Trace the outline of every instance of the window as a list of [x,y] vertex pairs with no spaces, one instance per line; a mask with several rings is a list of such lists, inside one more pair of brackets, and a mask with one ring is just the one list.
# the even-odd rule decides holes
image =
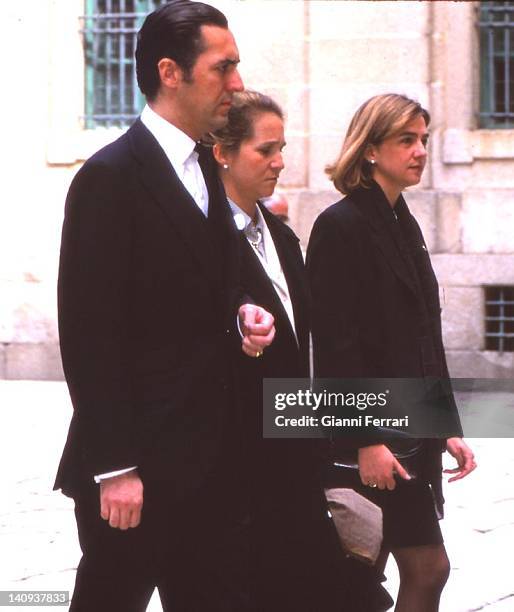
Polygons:
[[491,286],[485,288],[485,312],[486,316],[485,337],[486,342],[485,349],[487,350],[503,352],[514,352],[514,286]]
[[480,16],[479,20],[480,36],[481,82],[480,111],[480,128],[514,128],[514,1],[485,1],[480,3]]
[[147,14],[165,2],[165,0],[85,0],[86,13],[82,20],[82,28],[85,63],[85,127],[89,129],[97,127],[122,127],[131,123],[138,115],[143,105],[144,99],[137,86],[134,55],[136,44],[136,35]]

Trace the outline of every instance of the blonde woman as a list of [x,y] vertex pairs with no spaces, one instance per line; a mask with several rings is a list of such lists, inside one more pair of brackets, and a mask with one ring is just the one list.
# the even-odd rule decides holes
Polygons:
[[[313,301],[313,334],[315,375],[324,378],[447,378],[448,374],[442,341],[438,287],[423,236],[402,195],[404,189],[419,183],[427,160],[429,114],[420,104],[402,95],[387,94],[373,97],[361,106],[352,119],[338,159],[326,169],[336,188],[346,197],[324,211],[315,222],[308,247],[307,262]],[[414,456],[415,467],[403,465],[393,452],[393,445],[372,434],[366,438],[340,439],[334,443],[335,460],[347,466],[331,473],[332,485],[352,487],[382,507],[384,520],[384,543],[381,565],[391,551],[398,565],[401,581],[395,612],[434,612],[438,610],[440,595],[449,574],[449,565],[438,520],[442,516],[441,457],[445,449],[456,458],[458,465],[451,481],[462,478],[475,468],[473,454],[461,438],[422,440]],[[455,407],[452,395],[445,398],[452,411]]]

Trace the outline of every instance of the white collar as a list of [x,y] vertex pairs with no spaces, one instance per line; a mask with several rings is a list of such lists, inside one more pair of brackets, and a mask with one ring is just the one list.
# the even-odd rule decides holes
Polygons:
[[153,135],[164,151],[174,168],[183,167],[186,162],[194,150],[196,144],[194,140],[177,127],[160,116],[146,104],[140,116],[142,122]]
[[254,220],[232,200],[227,195],[227,200],[232,211],[234,222],[238,230],[244,231],[253,220],[256,226],[261,229],[264,248],[266,255],[266,259],[256,252],[268,275],[275,281],[282,273],[281,266],[273,239],[263,215],[258,205],[256,207],[256,211]]
[[[253,219],[230,198],[227,195],[227,200],[231,209],[233,216],[234,221],[237,229],[242,231],[246,229]],[[256,210],[255,221],[256,225],[262,229],[267,226],[259,206],[256,206]]]

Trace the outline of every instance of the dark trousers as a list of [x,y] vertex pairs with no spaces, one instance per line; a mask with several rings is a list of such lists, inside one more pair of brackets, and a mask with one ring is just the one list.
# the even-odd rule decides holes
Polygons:
[[187,499],[179,500],[168,494],[164,484],[144,483],[144,503],[140,527],[123,531],[111,528],[99,515],[99,486],[93,485],[75,497],[77,525],[83,555],[78,568],[70,612],[143,612],[156,586],[165,612],[345,612],[372,612],[386,608],[363,604],[372,581],[358,579],[342,552],[332,524],[326,512],[322,491],[318,487],[294,486],[291,481],[279,487],[259,485],[250,479],[245,486],[225,485],[215,479]]
[[283,484],[281,493],[271,490],[267,494],[263,504],[256,503],[254,530],[256,563],[256,572],[260,579],[259,592],[259,610],[266,612],[334,612],[351,611],[346,605],[347,577],[345,573],[345,561],[333,525],[327,514],[323,497],[304,487],[298,490],[290,482]]
[[251,597],[253,577],[248,573],[249,565],[243,561],[250,556],[247,520],[236,501],[224,499],[222,487],[217,490],[214,484],[185,499],[179,500],[168,494],[164,484],[145,483],[142,523],[136,528],[123,531],[111,528],[99,515],[99,492],[96,484],[75,497],[75,509],[80,543],[83,555],[78,567],[75,587],[70,610],[74,612],[140,612],[145,610],[155,586],[157,586],[165,612],[258,612]]

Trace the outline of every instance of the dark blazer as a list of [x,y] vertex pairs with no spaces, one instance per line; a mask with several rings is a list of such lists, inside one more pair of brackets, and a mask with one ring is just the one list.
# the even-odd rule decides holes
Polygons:
[[241,286],[255,302],[273,314],[275,321],[276,335],[272,344],[264,352],[263,357],[257,360],[252,358],[243,360],[250,364],[258,364],[262,375],[279,377],[309,377],[309,295],[305,268],[298,238],[290,228],[268,211],[264,205],[258,203],[272,237],[288,286],[293,309],[298,343],[295,338],[289,319],[281,301],[272,283],[254,251],[241,231],[242,246],[241,251]]
[[298,238],[290,228],[279,220],[263,206],[259,204],[274,242],[287,283],[293,308],[298,343],[283,305],[272,283],[254,251],[241,231],[241,281],[244,292],[274,316],[276,333],[273,342],[258,359],[240,355],[238,362],[237,388],[240,406],[244,406],[246,439],[245,446],[247,459],[255,476],[271,485],[272,480],[282,489],[284,474],[289,471],[305,482],[305,473],[299,463],[293,468],[295,456],[302,461],[305,469],[311,459],[305,451],[306,445],[300,440],[262,440],[262,382],[264,378],[309,378],[309,298],[305,268]]
[[347,591],[351,569],[346,567],[337,537],[328,515],[323,491],[322,472],[326,462],[326,441],[303,439],[262,439],[262,382],[264,378],[309,378],[309,295],[303,258],[297,237],[289,228],[259,204],[273,239],[287,283],[293,307],[298,344],[283,305],[255,252],[241,231],[241,279],[245,292],[274,316],[276,332],[273,342],[258,359],[240,354],[236,383],[240,407],[245,416],[243,452],[255,541],[252,554],[256,564],[255,575],[259,577],[258,610],[296,610],[304,612],[338,610],[349,598]]
[[[434,378],[446,381],[448,374],[442,341],[438,285],[420,228],[401,195],[394,209],[398,220],[378,184],[373,183],[370,189],[361,188],[325,210],[316,220],[311,235],[307,255],[307,264],[312,296],[312,323],[315,376],[323,378]],[[344,446],[373,444],[377,439],[372,435],[351,441],[347,439],[338,443]],[[450,392],[446,397],[448,412],[455,414],[454,396]],[[460,424],[452,435],[460,435]]]
[[234,304],[238,275],[239,241],[222,188],[211,166],[206,177],[209,190],[209,219],[205,218],[182,184],[153,136],[138,119],[127,133],[88,160],[74,178],[66,201],[58,285],[59,327],[63,365],[75,411],[55,484],[69,494],[98,474],[137,464],[142,476],[165,481],[179,492],[199,486],[220,453],[233,407],[228,354],[231,334],[235,331],[236,310]]

